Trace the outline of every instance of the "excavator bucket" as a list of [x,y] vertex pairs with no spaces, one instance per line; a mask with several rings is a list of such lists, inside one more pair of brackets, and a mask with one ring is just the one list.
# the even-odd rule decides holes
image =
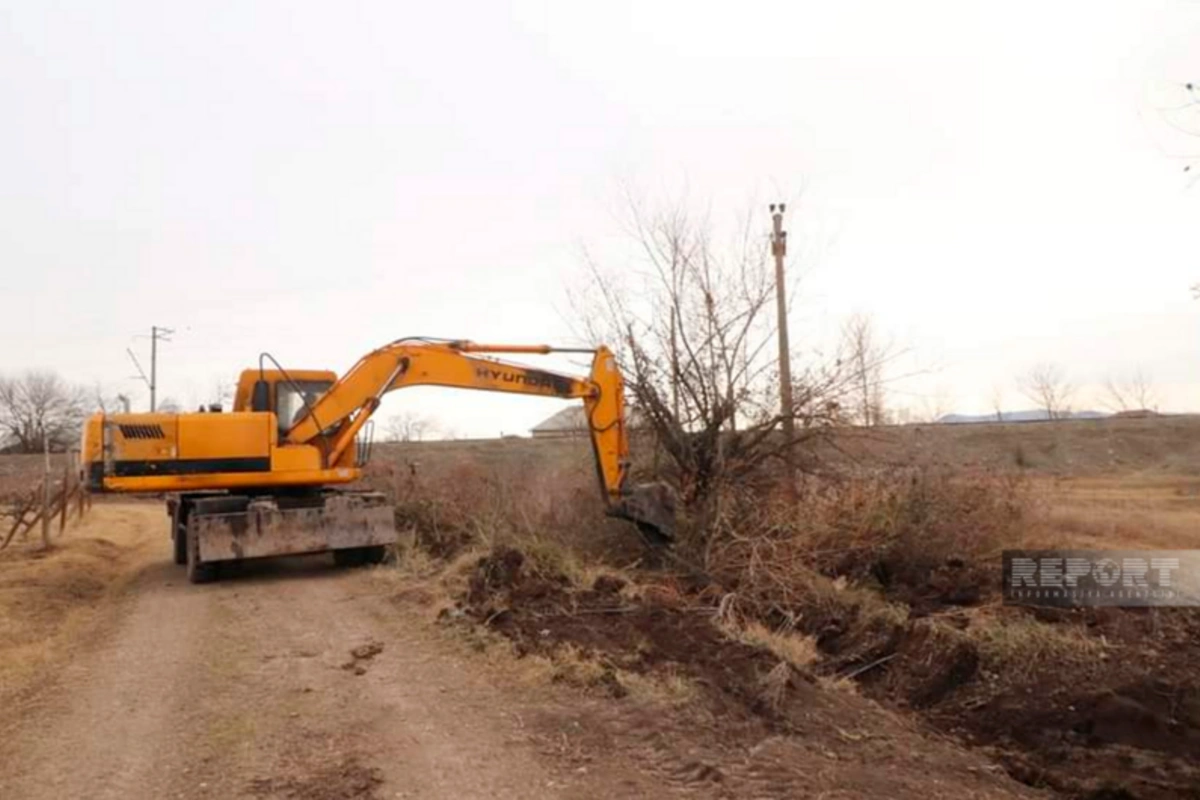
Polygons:
[[665,546],[674,542],[675,528],[676,497],[672,489],[664,483],[655,482],[636,485],[622,493],[622,498],[608,509],[607,515],[632,521],[651,544]]

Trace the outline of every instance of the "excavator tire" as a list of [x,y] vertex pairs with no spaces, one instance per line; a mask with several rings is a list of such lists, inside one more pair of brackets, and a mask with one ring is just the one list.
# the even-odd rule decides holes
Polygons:
[[200,563],[199,558],[199,549],[197,531],[190,525],[184,537],[186,544],[186,550],[187,576],[190,583],[199,584],[213,581],[216,577],[217,565],[212,563]]
[[364,547],[333,550],[334,563],[341,567],[356,567],[381,563],[386,555],[386,546],[369,546]]
[[170,501],[168,506],[171,529],[171,536],[173,544],[173,560],[175,565],[184,566],[187,562],[187,547],[185,526],[181,520],[181,504],[177,501]]

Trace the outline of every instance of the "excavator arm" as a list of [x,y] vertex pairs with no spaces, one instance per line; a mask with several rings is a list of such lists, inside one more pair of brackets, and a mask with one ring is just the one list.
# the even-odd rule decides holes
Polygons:
[[[299,444],[322,443],[326,469],[337,463],[388,392],[412,386],[427,385],[582,400],[598,476],[609,514],[634,521],[647,534],[665,540],[673,537],[674,507],[669,491],[659,484],[628,487],[629,451],[624,402],[623,379],[612,353],[605,346],[590,350],[566,350],[545,345],[488,345],[462,341],[441,343],[421,340],[400,340],[375,350],[362,358],[310,406],[282,437],[283,443]],[[547,354],[557,352],[592,353],[591,373],[584,379],[495,359],[493,354]]]

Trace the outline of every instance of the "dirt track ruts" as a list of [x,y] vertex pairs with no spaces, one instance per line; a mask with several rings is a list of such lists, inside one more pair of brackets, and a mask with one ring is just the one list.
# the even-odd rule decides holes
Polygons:
[[[147,566],[95,645],[84,649],[15,720],[5,720],[6,740],[0,751],[0,797],[13,798],[295,797],[299,798],[588,796],[606,793],[588,786],[588,775],[558,775],[541,762],[519,715],[497,702],[503,687],[491,685],[421,627],[407,622],[362,572],[334,570],[324,559],[268,563],[219,584],[192,587],[166,560]],[[357,660],[351,651],[374,642],[382,651]]]

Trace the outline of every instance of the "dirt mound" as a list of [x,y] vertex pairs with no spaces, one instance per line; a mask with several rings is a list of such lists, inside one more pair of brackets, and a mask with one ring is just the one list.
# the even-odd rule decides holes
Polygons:
[[1081,795],[1141,798],[1200,798],[1200,672],[1200,614],[1194,609],[1086,609],[1070,612],[1048,626],[1053,630],[1084,632],[1101,645],[1070,663],[1048,661],[1033,669],[973,683],[932,711],[931,717],[964,729],[971,740],[1005,750],[1012,773],[1031,783]]
[[818,642],[826,657],[816,671],[853,677],[869,697],[919,713],[937,727],[993,752],[1016,779],[1079,797],[1200,798],[1200,678],[1200,614],[1194,609],[1083,609],[1071,611],[1009,608],[992,612],[999,616],[944,615],[902,622],[883,617],[869,617],[849,608],[840,616],[829,614]]
[[[997,607],[949,608],[922,617],[854,590],[813,591],[787,622],[815,639],[822,658],[811,668],[816,676],[853,679],[869,698],[919,715],[938,729],[986,751],[1022,782],[1075,797],[1200,798],[1200,672],[1200,613],[1193,609],[1085,609],[1072,611]],[[589,588],[573,588],[564,576],[541,572],[519,551],[503,548],[476,563],[463,611],[513,641],[517,653],[553,656],[568,647],[605,667],[593,684],[619,696],[622,674],[681,675],[701,686],[712,711],[731,719],[752,715],[776,731],[797,732],[827,698],[807,671],[781,667],[779,656],[735,640],[714,624],[712,608],[697,608],[691,588],[664,580],[661,586],[640,587],[636,598],[618,581],[598,580]]]
[[658,584],[632,584],[605,573],[581,587],[514,548],[499,548],[475,563],[457,608],[442,619],[486,627],[510,640],[518,656],[544,659],[556,669],[550,677],[588,691],[593,715],[602,697],[618,699],[607,709],[621,721],[609,733],[593,719],[555,726],[555,738],[576,747],[578,739],[592,737],[597,751],[628,749],[667,774],[673,784],[723,796],[771,796],[954,797],[1007,798],[1025,795],[997,767],[939,737],[925,737],[908,722],[855,693],[823,685],[793,657],[772,649],[740,628],[716,624],[717,611],[689,600],[694,588],[657,574]]
[[812,677],[793,669],[780,669],[780,659],[765,650],[730,639],[712,622],[712,609],[674,607],[667,599],[681,594],[671,587],[651,587],[637,600],[622,594],[626,582],[614,576],[602,575],[588,588],[573,588],[566,576],[535,570],[519,550],[502,546],[479,560],[472,572],[462,610],[470,617],[511,640],[519,657],[532,654],[552,657],[568,648],[601,667],[591,681],[608,694],[622,696],[621,674],[686,677],[704,690],[707,697],[723,712],[747,711],[786,728],[789,707],[811,692]]

